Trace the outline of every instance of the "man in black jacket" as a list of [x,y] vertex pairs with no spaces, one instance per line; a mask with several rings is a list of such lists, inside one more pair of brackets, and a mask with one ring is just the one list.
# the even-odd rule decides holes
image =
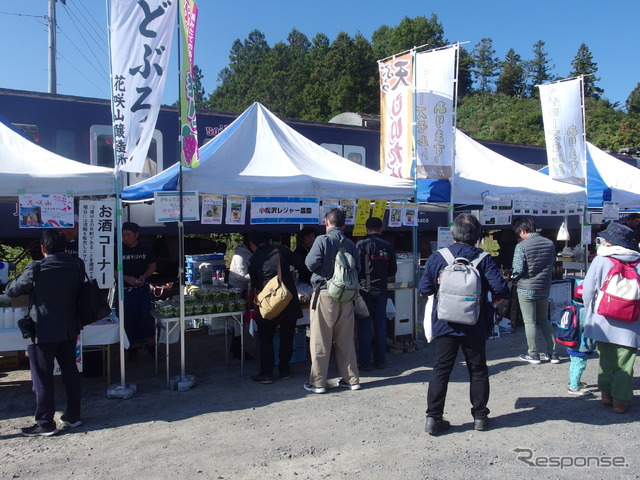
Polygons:
[[388,289],[387,288],[388,278],[394,276],[397,271],[397,264],[394,246],[382,238],[383,223],[381,219],[376,217],[370,217],[366,222],[367,236],[356,244],[361,264],[360,278],[364,288],[361,294],[369,309],[370,317],[356,319],[359,345],[358,358],[358,368],[363,371],[370,370],[372,339],[372,321],[375,334],[373,356],[375,368],[384,368],[387,337],[387,329],[386,310]]
[[54,359],[58,360],[67,397],[67,404],[65,412],[60,419],[64,426],[72,428],[80,426],[81,393],[80,376],[77,368],[75,351],[80,325],[77,315],[77,307],[81,284],[84,279],[84,265],[81,260],[75,259],[65,252],[66,239],[61,232],[53,230],[45,230],[41,239],[41,248],[44,258],[41,262],[31,262],[23,274],[6,287],[6,296],[13,297],[28,294],[37,314],[36,335],[34,343],[28,346],[31,373],[36,401],[35,426],[21,429],[24,436],[52,436],[58,432],[54,418],[55,411],[54,394]]
[[262,290],[269,280],[277,275],[277,263],[276,256],[279,256],[282,281],[292,295],[292,299],[281,314],[271,320],[264,319],[259,317],[257,321],[260,348],[259,373],[251,377],[252,380],[265,384],[273,383],[273,371],[275,360],[273,341],[276,328],[279,324],[279,371],[281,379],[288,379],[291,374],[290,362],[293,351],[293,343],[297,319],[303,316],[294,279],[290,269],[290,265],[299,270],[306,268],[301,258],[285,246],[271,244],[269,233],[260,232],[255,234],[254,241],[257,248],[249,260],[249,273],[251,280],[251,286],[258,291]]

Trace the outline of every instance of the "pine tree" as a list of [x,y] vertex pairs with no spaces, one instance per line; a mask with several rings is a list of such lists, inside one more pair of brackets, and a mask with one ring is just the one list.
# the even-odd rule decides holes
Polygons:
[[625,106],[628,114],[640,117],[640,81],[634,89],[633,89],[625,103]]
[[597,73],[597,64],[593,61],[593,57],[589,49],[585,43],[582,42],[575,57],[571,62],[572,70],[569,75],[571,77],[584,76],[584,93],[585,97],[590,97],[598,100],[605,91],[601,88],[596,86],[595,83],[601,80],[594,75]]
[[490,83],[497,74],[498,60],[495,56],[495,51],[492,46],[492,38],[483,38],[474,48],[472,55],[474,62],[472,69],[472,71],[476,79],[479,79],[480,83],[480,90],[485,92],[490,90]]
[[533,45],[533,52],[534,56],[533,60],[527,62],[527,74],[530,80],[530,83],[527,88],[531,97],[539,98],[539,91],[536,85],[543,84],[554,80],[554,76],[550,73],[556,66],[549,63],[552,61],[547,58],[548,53],[544,49],[545,42],[540,40]]
[[512,97],[522,97],[525,92],[525,69],[520,55],[516,54],[514,49],[509,49],[504,60],[500,65],[502,72],[496,83],[496,91]]

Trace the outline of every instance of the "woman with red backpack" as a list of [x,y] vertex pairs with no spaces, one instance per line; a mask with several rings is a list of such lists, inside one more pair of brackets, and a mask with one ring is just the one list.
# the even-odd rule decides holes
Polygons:
[[633,395],[633,368],[640,342],[640,271],[640,254],[633,230],[626,226],[612,222],[606,229],[597,235],[605,241],[597,248],[597,254],[588,270],[583,283],[583,298],[586,309],[585,336],[596,340],[600,358],[598,373],[598,384],[604,405],[613,405],[614,413],[625,413],[629,408],[629,403]]

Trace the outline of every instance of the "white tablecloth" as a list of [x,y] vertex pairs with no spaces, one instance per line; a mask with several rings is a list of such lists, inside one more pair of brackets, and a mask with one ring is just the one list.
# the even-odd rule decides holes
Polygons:
[[[83,346],[107,345],[119,343],[119,333],[118,318],[112,314],[111,316],[93,324],[86,326],[81,332],[81,340]],[[31,343],[31,339],[23,339],[18,328],[13,329],[0,329],[0,352],[20,350],[27,350],[27,346]],[[125,348],[128,348],[129,344],[125,334],[124,343]]]

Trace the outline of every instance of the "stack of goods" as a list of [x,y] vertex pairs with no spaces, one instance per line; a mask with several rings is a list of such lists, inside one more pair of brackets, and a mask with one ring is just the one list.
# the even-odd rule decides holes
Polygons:
[[[189,295],[185,295],[185,316],[189,317],[193,316],[244,311],[246,308],[246,302],[242,297],[242,290],[238,288],[215,287],[205,288],[198,288],[191,285],[188,290]],[[179,296],[174,296],[167,300],[154,302],[154,308],[157,314],[163,318],[175,318],[179,316],[180,301]]]

